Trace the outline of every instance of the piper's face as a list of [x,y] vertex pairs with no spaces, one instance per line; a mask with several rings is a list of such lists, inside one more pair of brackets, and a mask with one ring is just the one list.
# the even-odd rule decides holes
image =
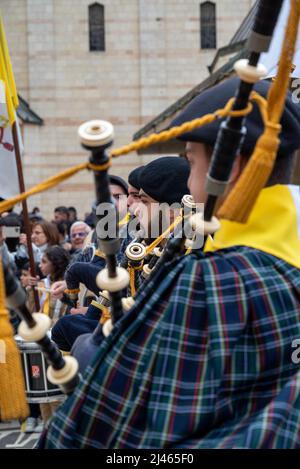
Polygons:
[[138,218],[141,228],[147,233],[151,232],[151,215],[153,212],[154,207],[158,204],[155,200],[145,193],[141,189],[139,193],[139,202],[135,204],[134,215]]
[[123,188],[122,187],[115,184],[110,184],[109,186],[111,194],[114,200],[116,208],[119,214],[120,219],[121,219],[126,215],[127,211],[127,196]]
[[188,181],[188,185],[190,192],[194,199],[196,203],[206,203],[207,195],[205,190],[206,176],[207,175],[210,163],[210,158],[207,153],[205,145],[201,143],[191,142],[187,142],[186,149],[186,156],[189,162],[190,166],[190,175]]
[[130,185],[128,187],[128,192],[127,203],[128,209],[131,214],[134,214],[135,210],[137,207],[140,201],[139,190],[136,188]]
[[157,238],[163,231],[169,227],[173,220],[173,213],[167,203],[160,203],[152,198],[141,189],[139,193],[140,201],[136,206],[134,214],[138,219],[141,227],[146,234],[145,238]]

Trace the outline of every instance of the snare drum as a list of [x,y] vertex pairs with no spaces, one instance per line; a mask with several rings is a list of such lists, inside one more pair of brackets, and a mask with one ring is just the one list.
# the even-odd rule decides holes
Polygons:
[[64,395],[59,387],[49,382],[46,375],[46,371],[48,366],[42,353],[37,343],[30,342],[26,342],[19,336],[15,336],[16,342],[21,354],[22,363],[24,372],[27,401],[30,403],[44,403],[56,401],[64,399]]

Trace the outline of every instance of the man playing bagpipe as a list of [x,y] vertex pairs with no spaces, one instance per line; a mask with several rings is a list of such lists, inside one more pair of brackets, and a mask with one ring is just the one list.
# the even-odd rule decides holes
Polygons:
[[[149,244],[152,232],[157,237],[162,234],[163,227],[173,222],[177,213],[170,207],[175,203],[179,208],[183,196],[188,193],[187,181],[189,174],[189,166],[186,159],[173,156],[157,158],[145,166],[134,170],[134,178],[129,177],[131,183],[130,187],[138,189],[141,199],[138,203],[134,203],[137,220],[142,227]],[[94,300],[89,306],[85,314],[67,315],[61,318],[52,329],[52,338],[62,351],[70,351],[77,337],[94,331],[98,324],[104,308]],[[97,263],[78,263],[70,267],[66,274],[66,282],[73,280],[74,266],[76,270],[75,282],[79,279],[90,290],[98,296],[99,288],[96,283],[96,276],[103,267]],[[134,292],[129,288],[128,296],[134,295],[136,290],[141,287],[144,279],[141,270],[136,270],[134,282]],[[120,259],[124,258],[128,241],[126,237],[121,244],[121,254]],[[164,218],[162,226],[160,214]],[[160,211],[161,206],[166,210]],[[164,238],[161,243],[165,242]],[[165,208],[162,204],[166,204]]]
[[[104,340],[86,370],[76,392],[59,408],[42,437],[39,446],[45,448],[300,448],[300,380],[299,365],[293,359],[293,341],[300,337],[300,236],[299,231],[300,199],[299,188],[290,185],[295,152],[300,146],[300,111],[288,95],[281,120],[280,144],[274,169],[265,187],[260,193],[247,222],[243,224],[221,219],[221,227],[212,241],[208,240],[205,253],[198,249],[167,263],[157,270],[143,290],[136,298],[135,305],[115,326],[110,335]],[[220,120],[181,136],[187,143],[187,155],[191,169],[188,185],[196,202],[206,202],[204,180],[210,164],[211,148],[215,142],[220,124]],[[176,125],[222,108],[235,93],[238,80],[230,79],[195,98],[171,125]],[[245,122],[247,132],[232,171],[226,199],[234,187],[264,127],[258,109],[255,105]],[[269,82],[259,81],[253,88],[266,97]]]

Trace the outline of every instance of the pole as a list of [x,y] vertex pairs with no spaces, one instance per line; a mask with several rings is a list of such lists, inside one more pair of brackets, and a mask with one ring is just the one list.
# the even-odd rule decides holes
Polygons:
[[[31,275],[35,277],[36,273],[34,258],[31,240],[31,232],[28,211],[27,203],[26,198],[22,203],[23,212],[23,216],[25,231],[27,239],[27,245]],[[25,187],[23,173],[21,157],[20,152],[19,141],[16,123],[16,120],[12,126],[12,135],[14,144],[16,160],[20,192],[25,192]],[[37,290],[33,289],[35,307],[37,312],[39,311],[40,307],[38,292]]]

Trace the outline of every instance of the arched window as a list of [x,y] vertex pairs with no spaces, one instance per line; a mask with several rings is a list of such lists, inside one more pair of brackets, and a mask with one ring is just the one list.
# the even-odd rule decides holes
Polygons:
[[216,6],[214,2],[207,1],[200,4],[200,29],[201,49],[216,49]]
[[88,6],[89,10],[89,45],[90,51],[105,51],[105,36],[104,13],[104,5],[97,3]]

